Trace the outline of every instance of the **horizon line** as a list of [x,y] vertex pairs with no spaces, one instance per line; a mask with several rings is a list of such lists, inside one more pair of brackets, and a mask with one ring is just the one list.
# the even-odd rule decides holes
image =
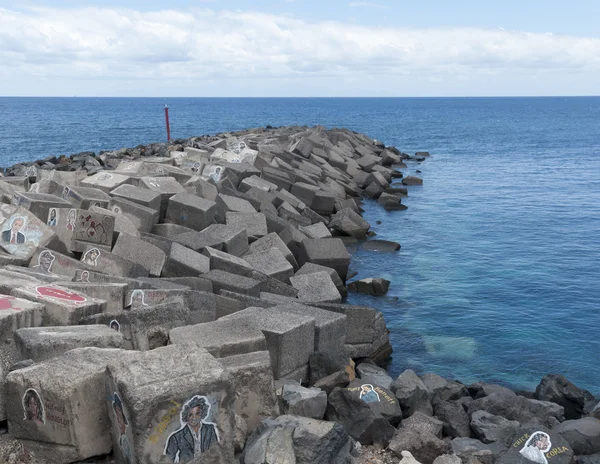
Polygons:
[[445,96],[105,96],[83,95],[74,95],[68,96],[64,95],[58,96],[32,95],[0,95],[0,98],[128,98],[161,99],[171,98],[172,99],[187,99],[191,98],[204,99],[302,99],[385,99],[448,98],[546,98],[595,98],[600,97],[600,94],[596,95],[504,95],[500,96],[488,95],[483,95],[471,96],[467,95]]

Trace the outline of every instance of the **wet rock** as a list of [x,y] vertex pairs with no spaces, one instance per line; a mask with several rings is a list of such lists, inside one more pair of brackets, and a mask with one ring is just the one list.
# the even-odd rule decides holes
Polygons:
[[391,252],[400,250],[401,246],[399,243],[391,241],[381,240],[370,240],[361,244],[361,248],[365,250],[387,252]]
[[407,176],[402,179],[402,184],[408,186],[421,185],[423,184],[423,180],[421,178],[414,176]]
[[348,290],[360,293],[376,296],[382,296],[386,294],[389,288],[390,281],[382,278],[366,278],[356,281],[352,282],[348,284]]
[[437,417],[444,422],[444,434],[453,438],[460,437],[470,437],[471,433],[471,429],[468,416],[461,404],[454,402],[437,401],[439,402],[434,403],[434,412]]

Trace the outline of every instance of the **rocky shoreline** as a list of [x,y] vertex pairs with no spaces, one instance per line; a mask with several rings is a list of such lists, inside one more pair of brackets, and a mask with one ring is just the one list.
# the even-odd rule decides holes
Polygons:
[[597,398],[557,374],[544,377],[535,392],[518,392],[482,382],[470,386],[432,374],[418,376],[409,369],[393,380],[382,367],[392,352],[383,314],[375,308],[344,304],[348,290],[384,296],[390,283],[377,277],[351,281],[347,244],[361,241],[368,249],[395,253],[400,244],[370,239],[370,224],[361,217],[361,198],[371,198],[388,211],[406,210],[401,200],[422,179],[401,174],[407,163],[424,161],[430,153],[409,154],[344,128],[268,127],[105,152],[53,157],[7,168],[0,180],[2,236],[0,242],[0,336],[4,342],[0,363],[0,421],[6,421],[11,446],[0,447],[1,462],[74,462],[159,463],[182,462],[263,464],[288,463],[426,464],[491,463],[600,463],[600,409]]

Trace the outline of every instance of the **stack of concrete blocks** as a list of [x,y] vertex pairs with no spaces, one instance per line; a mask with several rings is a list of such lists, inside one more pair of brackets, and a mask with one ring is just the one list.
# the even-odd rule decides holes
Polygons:
[[[384,190],[393,172],[384,167],[400,161],[401,154],[354,132],[316,127],[269,129],[254,133],[193,139],[193,146],[174,145],[159,156],[131,159],[102,154],[103,165],[90,162],[88,178],[79,171],[50,173],[38,168],[35,176],[0,180],[0,226],[2,230],[0,264],[11,264],[0,271],[0,300],[11,306],[1,314],[0,338],[8,348],[0,366],[3,379],[14,364],[23,360],[34,365],[12,371],[7,379],[6,399],[0,395],[0,420],[7,416],[10,433],[41,456],[68,463],[113,451],[117,462],[183,462],[202,452],[202,462],[231,462],[245,439],[264,419],[280,415],[274,385],[289,381],[308,382],[310,354],[321,352],[334,359],[367,358],[382,360],[391,352],[383,314],[372,308],[342,304],[351,259],[344,242],[363,237],[370,226],[360,216],[356,199],[365,189]],[[184,446],[187,420],[199,413],[206,428],[205,440],[194,448]],[[243,438],[234,442],[241,429]]]

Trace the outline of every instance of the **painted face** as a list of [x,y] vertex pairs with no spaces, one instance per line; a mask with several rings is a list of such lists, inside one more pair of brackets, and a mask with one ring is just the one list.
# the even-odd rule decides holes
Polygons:
[[31,396],[28,401],[28,406],[31,412],[33,417],[35,418],[39,417],[39,411],[37,402],[33,396]]
[[55,210],[51,210],[50,218],[51,220],[55,219],[56,215],[56,211]]
[[202,418],[202,408],[198,406],[197,407],[190,409],[187,416],[187,423],[192,427],[196,428],[200,425]]
[[49,269],[53,261],[53,256],[49,253],[42,253],[40,256],[40,264],[43,268],[48,269]]
[[542,436],[542,438],[541,439],[537,441],[536,446],[539,448],[537,449],[543,450],[547,448],[548,446],[548,440],[546,436]]
[[19,231],[22,228],[23,224],[23,220],[19,219],[17,219],[13,222],[12,227],[12,231],[15,232]]
[[365,385],[366,386],[363,386],[361,387],[364,393],[368,393],[371,389],[370,387]]

